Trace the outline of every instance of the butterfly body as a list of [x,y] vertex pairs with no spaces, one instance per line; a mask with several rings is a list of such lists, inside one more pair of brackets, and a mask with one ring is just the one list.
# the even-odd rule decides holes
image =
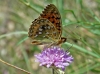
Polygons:
[[44,10],[42,14],[40,14],[40,16],[32,22],[32,24],[29,29],[29,33],[28,33],[30,38],[33,40],[32,43],[32,44],[37,45],[47,44],[58,45],[66,41],[66,38],[61,37],[62,32],[61,28],[62,30],[61,25],[61,17],[59,12],[56,7],[52,4],[51,4],[47,6]]

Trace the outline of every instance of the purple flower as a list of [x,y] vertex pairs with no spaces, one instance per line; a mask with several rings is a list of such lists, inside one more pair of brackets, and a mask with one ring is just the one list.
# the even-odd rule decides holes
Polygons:
[[61,68],[63,71],[65,68],[65,67],[70,65],[71,62],[72,64],[73,58],[71,55],[68,54],[70,54],[67,50],[67,52],[62,49],[63,48],[53,46],[49,48],[44,48],[44,50],[39,54],[35,55],[35,57],[36,57],[38,62],[40,62],[40,66],[45,66],[49,68],[50,67]]

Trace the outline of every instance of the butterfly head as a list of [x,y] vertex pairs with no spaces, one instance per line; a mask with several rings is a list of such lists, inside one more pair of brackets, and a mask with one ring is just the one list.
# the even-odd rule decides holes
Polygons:
[[67,38],[63,37],[61,37],[61,39],[62,43],[66,42]]

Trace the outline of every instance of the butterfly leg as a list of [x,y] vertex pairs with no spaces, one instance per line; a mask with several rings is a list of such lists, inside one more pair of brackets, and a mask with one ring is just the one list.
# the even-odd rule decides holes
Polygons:
[[58,40],[60,41],[55,41],[51,38],[54,42],[51,43],[50,46],[61,46],[62,43],[66,42],[67,38],[63,37],[60,37],[62,38]]
[[52,41],[48,43],[44,42],[41,43],[43,44],[47,44],[47,47],[49,47],[53,46],[57,44],[55,40],[49,36],[48,35],[44,36],[50,40]]

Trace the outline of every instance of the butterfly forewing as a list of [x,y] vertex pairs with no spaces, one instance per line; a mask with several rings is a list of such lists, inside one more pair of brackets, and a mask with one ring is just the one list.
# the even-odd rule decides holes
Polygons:
[[61,37],[62,32],[61,28],[62,30],[61,23],[62,25],[61,21],[61,17],[59,12],[55,5],[51,4],[47,6],[42,13],[41,15],[40,13],[40,19],[41,17],[44,18],[48,19],[52,24],[53,22],[53,24],[56,28],[58,31],[59,32],[58,37]]

